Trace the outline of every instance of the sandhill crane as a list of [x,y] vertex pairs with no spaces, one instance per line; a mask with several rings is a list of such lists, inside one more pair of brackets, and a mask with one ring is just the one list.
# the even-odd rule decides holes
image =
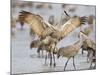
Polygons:
[[[82,49],[82,53],[83,55],[83,51],[88,51],[88,43],[89,45],[88,41],[89,40],[90,40],[89,38],[88,40],[86,40],[83,41]],[[94,31],[89,27],[87,28],[85,28],[83,32],[85,36],[89,37],[89,35]],[[91,40],[92,41],[90,41],[90,45],[91,43],[95,45],[95,42]]]
[[[51,38],[47,40],[48,39],[41,40],[43,41],[37,40],[32,41],[31,45],[30,43],[30,48],[37,48],[38,47],[37,51],[39,54],[40,56],[40,50],[42,50],[42,56],[43,54],[43,50],[47,51],[46,52],[45,60],[45,64],[46,64],[47,56],[50,55],[50,67],[52,64],[52,54],[53,56],[54,64],[54,68],[56,66],[55,59],[55,55],[53,54],[56,54],[58,49],[57,48],[56,46],[55,48],[55,43],[56,43],[58,43],[57,42],[57,40],[50,37],[51,36],[45,37],[47,38]],[[55,42],[54,44],[54,42],[51,41],[53,41],[55,40]],[[48,44],[45,44],[46,43]],[[50,45],[49,46],[49,44],[50,44]]]
[[85,40],[83,42],[82,48],[86,50],[88,47],[94,49],[92,50],[96,51],[96,43],[93,41],[95,40],[93,40],[87,36],[84,32],[82,32],[82,36],[84,36],[83,40],[85,37]]
[[[30,48],[37,48],[38,47],[37,51],[39,54],[40,56],[40,51],[41,49],[43,55],[43,50],[47,51],[46,52],[45,60],[45,64],[46,64],[47,56],[48,53],[50,56],[50,67],[52,64],[52,57],[53,55],[54,64],[54,68],[56,66],[55,59],[55,55],[53,54],[57,53],[57,49],[58,50],[56,46],[55,48],[55,43],[57,43],[57,40],[53,38],[52,39],[49,35],[48,37],[45,38],[47,39],[41,40],[43,41],[37,40],[32,41],[31,45],[30,43]],[[55,41],[55,42],[54,43],[54,41]]]
[[[47,41],[48,40],[48,36],[51,36],[49,37],[54,38],[58,41],[60,41],[62,39],[74,30],[79,27],[83,24],[85,23],[85,17],[80,17],[76,16],[72,17],[68,16],[68,15],[65,11],[65,13],[69,18],[69,19],[65,24],[61,25],[60,29],[57,29],[60,27],[56,27],[50,24],[46,21],[39,15],[25,11],[21,11],[20,14],[20,15],[24,17],[19,17],[21,18],[25,21],[24,22],[28,23],[28,26],[29,24],[32,28],[32,29],[36,35],[37,34],[40,38],[40,42],[41,41],[43,40],[45,43],[44,42],[44,45],[49,44],[47,45],[52,46],[52,44],[53,42],[53,46],[55,44],[56,47],[57,42],[56,44],[54,40],[53,40],[51,44],[49,41]],[[51,52],[52,52],[54,51],[52,51],[51,50],[53,50],[54,46],[53,48],[52,47],[50,48],[51,53],[50,51],[51,55],[50,53],[51,56],[53,54]],[[46,40],[46,41],[48,42],[46,42],[44,41]]]
[[66,47],[60,48],[57,55],[59,55],[57,57],[59,58],[61,56],[67,57],[68,59],[64,67],[64,71],[65,71],[67,64],[70,58],[73,58],[73,64],[75,71],[76,69],[74,61],[74,58],[76,54],[77,54],[80,49],[80,45],[81,47],[79,40],[76,44],[72,45]]
[[63,38],[69,34],[71,32],[82,25],[83,23],[84,25],[85,18],[84,17],[80,17],[76,16],[69,19],[66,23],[61,26],[61,29],[56,29],[58,28],[50,24],[46,21],[43,19],[44,18],[39,15],[35,14],[25,11],[21,11],[20,14],[20,15],[24,17],[20,17],[18,18],[22,18],[24,22],[28,23],[28,25],[30,25],[35,33],[39,36],[41,37],[39,38],[43,38],[51,34],[53,34],[51,36],[56,38],[57,39],[61,38],[62,37]]
[[58,59],[61,55],[62,56],[69,58],[68,59],[64,67],[64,72],[65,70],[67,65],[70,58],[73,58],[73,64],[75,71],[76,69],[74,59],[74,58],[77,54],[81,48],[82,44],[84,39],[82,38],[85,37],[81,35],[84,33],[80,32],[79,35],[80,36],[80,40],[76,42],[72,45],[71,45],[64,47],[60,48],[57,54]]
[[37,48],[37,52],[39,55],[40,58],[40,51],[42,51],[42,57],[43,55],[43,50],[47,50],[47,45],[46,47],[43,43],[43,41],[40,41],[39,39],[37,40],[33,40],[30,45],[31,50],[33,48]]
[[[89,57],[91,58],[87,58],[90,59],[91,63],[90,68],[91,68],[93,61],[95,64],[94,69],[96,66],[96,43],[90,38],[86,35],[84,34],[86,33],[82,32],[82,36],[84,36],[85,40],[85,42],[83,42],[84,46],[83,46],[88,52],[88,57]],[[90,57],[91,55],[92,57]]]
[[41,42],[40,40],[35,40],[31,42],[30,46],[31,50],[33,48],[37,48],[37,52],[40,58],[40,52],[42,52],[42,58],[43,56],[43,51],[47,49],[46,47],[48,46],[44,46]]
[[[94,51],[97,51],[92,48],[88,47],[89,55],[90,65],[89,69],[94,68],[96,68],[96,52]],[[94,67],[93,65],[94,63]]]
[[[95,47],[96,44],[92,41],[89,42],[91,43],[87,42],[90,40],[84,40],[82,46],[81,45],[82,51],[82,53],[83,55],[83,51],[87,51],[88,52],[87,57],[87,61],[88,63],[89,56],[91,52],[92,49],[94,53],[96,51],[93,49],[96,49],[92,47]],[[92,44],[94,46],[89,46],[89,44]]]

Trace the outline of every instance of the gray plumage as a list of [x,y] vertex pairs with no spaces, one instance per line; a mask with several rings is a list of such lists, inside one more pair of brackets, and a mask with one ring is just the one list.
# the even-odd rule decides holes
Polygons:
[[79,51],[81,47],[81,40],[80,40],[76,42],[72,45],[61,48],[59,50],[57,56],[58,54],[58,58],[61,56],[69,58],[68,59],[65,65],[64,69],[64,71],[70,58],[73,58],[73,64],[75,71],[76,69],[74,61],[74,58],[77,54]]

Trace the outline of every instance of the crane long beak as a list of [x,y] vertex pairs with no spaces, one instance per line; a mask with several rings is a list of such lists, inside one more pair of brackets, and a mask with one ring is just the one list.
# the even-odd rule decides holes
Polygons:
[[67,16],[70,18],[70,17],[66,11],[64,9],[64,12],[66,15]]

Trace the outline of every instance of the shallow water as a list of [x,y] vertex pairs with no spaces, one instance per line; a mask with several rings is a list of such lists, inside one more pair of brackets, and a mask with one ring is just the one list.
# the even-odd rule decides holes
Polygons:
[[[46,72],[59,71],[63,71],[65,63],[66,63],[67,59],[68,58],[60,57],[58,60],[56,57],[56,67],[54,68],[55,67],[50,67],[49,64],[49,58],[47,61],[47,65],[44,65],[44,56],[43,58],[39,58],[37,53],[36,50],[37,49],[32,49],[31,51],[30,47],[30,43],[32,39],[33,38],[29,35],[30,27],[29,27],[26,25],[25,24],[24,30],[20,30],[20,26],[18,26],[20,24],[17,24],[17,26],[16,32],[14,37],[12,37],[11,41],[12,45],[11,49],[12,53],[12,59],[11,57],[12,63],[12,74],[25,73],[29,73]],[[30,10],[29,11],[37,13],[42,15],[45,20],[48,20],[48,17],[51,15],[55,15],[55,18],[57,22],[59,22],[61,15],[63,12],[60,5],[55,5],[54,3],[53,7],[55,7],[51,10],[45,9],[39,9],[41,10],[34,8],[31,9],[31,10],[27,8],[22,8],[26,10]],[[86,60],[87,59],[86,56],[87,52],[85,52],[83,56],[81,53],[81,49],[78,54],[75,58],[75,63],[77,70],[85,70],[89,69],[90,63],[87,63]],[[79,40],[77,36],[79,31],[79,28],[77,29],[70,34],[61,41],[59,43],[57,46],[60,47],[66,46],[71,44],[78,40]],[[71,12],[70,15],[74,15],[76,14],[80,16],[89,15],[93,14],[94,16],[95,14],[95,7],[91,6],[92,7],[86,6],[77,6],[77,10],[72,14]],[[72,59],[71,59],[68,64],[66,69],[67,71],[72,70],[74,70],[72,63]],[[15,13],[12,14],[15,16],[19,14],[17,13],[21,10],[23,10],[19,8],[17,8]],[[95,29],[94,27],[94,32],[92,33],[90,37],[94,39],[92,40],[95,40]],[[44,54],[45,56],[45,53]]]
[[[47,65],[44,65],[45,61],[44,63],[44,57],[42,58],[38,58],[38,53],[37,55],[36,49],[33,48],[32,51],[29,47],[31,41],[31,37],[29,35],[29,29],[26,29],[22,31],[21,30],[17,31],[16,35],[13,39],[12,37],[12,72],[13,74],[20,73],[31,73],[42,72],[46,72],[59,71],[63,71],[64,66],[67,60],[67,58],[62,57],[58,59],[56,57],[56,67],[54,68],[55,67],[50,67],[49,64],[49,58],[47,61]],[[75,64],[77,68],[77,70],[81,70],[88,69],[90,64],[91,63],[87,63],[86,60],[86,54],[88,53],[84,53],[84,55],[81,55],[81,49],[80,52],[78,54],[75,58]],[[64,46],[71,44],[72,42],[77,40],[77,38],[72,38],[68,37],[70,38],[65,38],[64,41],[63,40],[60,44],[61,47],[61,45]],[[69,62],[67,67],[66,70],[74,70],[72,63],[72,60],[69,61],[71,62]],[[45,53],[44,54],[45,56]]]

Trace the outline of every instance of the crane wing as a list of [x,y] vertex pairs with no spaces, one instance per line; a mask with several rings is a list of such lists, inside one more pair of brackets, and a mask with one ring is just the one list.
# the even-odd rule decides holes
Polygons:
[[77,28],[81,26],[81,25],[85,23],[85,17],[74,17],[70,19],[66,22],[66,23],[62,25],[61,30],[61,35],[62,33],[61,37],[63,38],[73,31]]
[[40,37],[45,37],[49,35],[55,38],[59,39],[63,38],[68,35],[68,34],[74,30],[82,24],[83,24],[85,20],[84,21],[84,17],[80,17],[82,18],[75,16],[77,17],[73,17],[68,20],[65,24],[61,25],[60,29],[59,29],[56,27],[50,24],[46,21],[39,15],[25,11],[21,11],[20,13],[22,13],[20,15],[24,16],[20,18],[25,18],[23,20],[29,24],[31,25],[33,31]]

